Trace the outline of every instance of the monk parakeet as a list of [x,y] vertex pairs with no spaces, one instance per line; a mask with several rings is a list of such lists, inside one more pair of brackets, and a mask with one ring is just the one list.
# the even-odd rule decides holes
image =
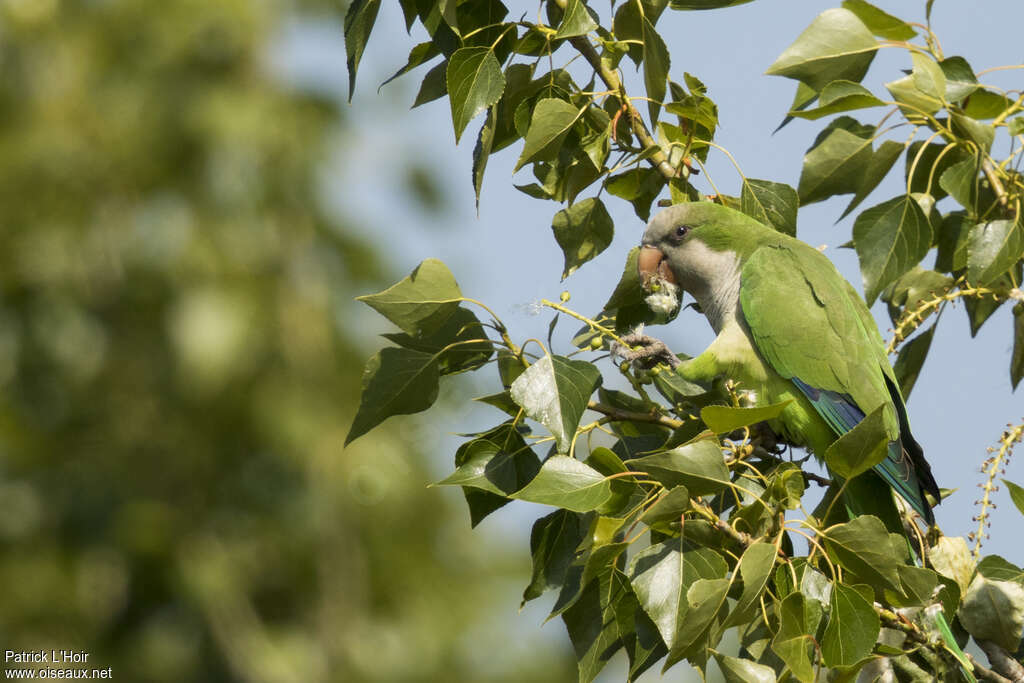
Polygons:
[[[796,239],[776,231],[735,210],[708,202],[694,202],[667,207],[651,219],[644,235],[637,265],[645,285],[658,281],[671,290],[676,285],[692,295],[718,336],[702,354],[679,365],[674,355],[665,355],[687,381],[708,384],[717,377],[732,378],[760,404],[790,401],[779,417],[768,424],[787,443],[808,448],[820,459],[832,443],[881,406],[884,428],[889,440],[887,456],[873,471],[931,525],[935,522],[925,492],[939,502],[941,495],[920,447],[911,434],[905,404],[884,349],[883,341],[864,301],[821,252]],[[867,511],[856,499],[873,496],[847,488],[845,496],[850,513],[862,514]],[[868,473],[849,482],[874,478]],[[876,478],[874,491],[883,490]]]

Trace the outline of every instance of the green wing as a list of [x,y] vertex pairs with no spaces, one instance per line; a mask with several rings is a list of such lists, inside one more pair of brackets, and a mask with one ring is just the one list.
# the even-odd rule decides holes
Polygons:
[[837,437],[853,428],[862,418],[880,406],[886,406],[885,423],[890,442],[888,458],[875,467],[877,473],[931,524],[933,514],[922,493],[922,484],[935,495],[939,493],[919,447],[910,434],[905,407],[883,349],[882,339],[863,301],[820,252],[796,240],[759,247],[746,262],[741,275],[740,305],[758,351],[773,369],[798,387]]

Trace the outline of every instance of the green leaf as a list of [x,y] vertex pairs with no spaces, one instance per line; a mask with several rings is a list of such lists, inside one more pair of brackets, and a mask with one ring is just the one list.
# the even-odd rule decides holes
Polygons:
[[741,210],[764,224],[790,236],[796,236],[797,222],[798,196],[796,190],[787,184],[757,179],[746,179],[743,184],[741,194]]
[[939,227],[938,247],[935,267],[938,271],[950,273],[964,269],[967,265],[967,247],[970,230],[976,223],[963,212],[952,212],[945,216]]
[[975,286],[986,286],[994,282],[1019,260],[1024,249],[1024,231],[1020,222],[1005,219],[976,224],[970,231],[968,239],[967,252],[968,281]]
[[891,547],[888,533],[883,524],[876,516],[863,515],[848,523],[835,525],[825,531],[825,546],[834,561],[877,588],[887,588],[897,591],[901,590],[897,569],[899,562]]
[[811,683],[816,679],[812,658],[815,643],[813,631],[808,627],[804,594],[794,591],[778,604],[776,608],[779,619],[779,627],[771,644],[771,648],[787,666],[795,678],[803,683]]
[[872,33],[879,37],[895,41],[908,41],[917,35],[912,26],[897,17],[893,16],[863,0],[843,0],[842,7],[856,14]]
[[477,212],[479,213],[479,202],[484,174],[491,151],[495,135],[496,119],[495,113],[496,109],[492,108],[489,112],[479,132],[472,156],[472,178]]
[[868,163],[863,177],[853,198],[840,217],[840,220],[853,211],[879,184],[889,172],[904,149],[904,144],[885,139],[873,153]]
[[1018,116],[1006,122],[1009,134],[1013,136],[1024,134],[1024,116]]
[[562,277],[564,279],[573,273],[578,267],[594,258],[610,245],[614,232],[613,222],[600,198],[588,198],[556,213],[551,226],[556,239],[563,252],[565,262]]
[[726,434],[738,429],[777,418],[791,401],[785,401],[779,403],[754,407],[733,407],[717,405],[706,406],[700,410],[701,419],[710,430],[717,434]]
[[500,350],[498,354],[498,360],[497,364],[502,385],[507,388],[526,370],[520,358],[520,357],[505,350]]
[[929,551],[929,560],[938,573],[956,582],[962,593],[966,591],[974,573],[974,561],[970,550],[964,537],[953,537],[941,536]]
[[[682,552],[680,538],[653,545],[638,553],[632,560],[629,571],[630,582],[640,604],[656,626],[663,640],[670,650],[678,651],[687,644],[683,639],[698,636],[686,628],[686,622],[692,615],[688,615],[690,590],[698,581],[710,581],[723,580],[729,568],[722,556],[707,548]],[[692,596],[698,599],[714,597],[715,587],[704,584]]]
[[666,669],[677,662],[690,656],[691,647],[699,646],[702,640],[706,641],[716,618],[726,602],[730,581],[724,578],[712,579],[701,578],[692,583],[687,592],[687,609],[685,618],[677,629],[675,645],[671,648],[665,665]]
[[1013,309],[1014,323],[1014,340],[1010,368],[1011,383],[1014,391],[1024,375],[1024,302],[1015,305]]
[[[789,108],[789,112],[801,111],[807,108],[817,100],[818,96],[818,92],[803,82],[798,82],[793,101]],[[774,132],[777,132],[794,119],[793,115],[787,115],[779,125]]]
[[568,0],[561,23],[555,36],[556,39],[584,35],[598,27],[590,10],[583,0]]
[[945,101],[950,102],[959,102],[979,88],[975,73],[969,64],[963,57],[953,56],[940,61],[939,65],[943,72],[946,79]]
[[580,461],[568,456],[556,455],[550,457],[544,462],[535,478],[523,488],[510,496],[515,499],[553,506],[578,512],[588,512],[605,504],[611,497],[611,482],[604,475]]
[[745,623],[752,619],[760,604],[760,598],[763,593],[775,564],[777,552],[774,544],[758,541],[749,546],[744,552],[739,561],[737,569],[743,582],[743,590],[728,618],[722,628]]
[[706,10],[737,6],[753,1],[754,0],[670,0],[669,5],[672,9],[683,11]]
[[943,171],[939,179],[939,186],[973,215],[977,215],[977,202],[980,167],[976,159],[969,158],[950,166]]
[[965,139],[975,143],[981,152],[988,153],[991,149],[995,136],[995,125],[987,124],[955,111],[950,118],[952,130],[957,137]]
[[657,121],[661,105],[665,98],[667,87],[668,72],[670,67],[670,54],[664,41],[657,31],[649,18],[645,16],[642,21],[643,53],[643,72],[645,87],[647,92],[650,121]]
[[417,266],[411,274],[391,287],[377,294],[355,297],[373,308],[411,336],[422,336],[435,331],[448,320],[462,300],[462,294],[450,270],[438,259],[426,259]]
[[600,372],[589,362],[572,360],[559,356],[544,356],[524,371],[512,384],[510,389],[512,398],[522,407],[526,415],[544,425],[555,436],[558,452],[567,453],[574,437],[581,417],[586,408],[589,398],[601,382]]
[[561,614],[573,646],[578,665],[580,683],[590,683],[600,672],[608,661],[621,647],[633,629],[633,615],[638,608],[635,597],[625,576],[617,569],[609,568],[587,584],[577,600]]
[[904,399],[908,399],[910,395],[930,348],[936,327],[933,325],[926,331],[916,336],[908,342],[904,344],[894,365],[893,370]]
[[827,665],[834,667],[845,667],[854,665],[871,653],[880,632],[880,621],[871,604],[856,590],[840,583],[834,583],[831,591],[829,619],[822,642],[822,654]]
[[933,570],[921,567],[902,565],[897,567],[904,595],[900,596],[888,590],[885,594],[888,601],[895,606],[901,607],[924,606],[931,603],[940,579],[939,575]]
[[703,395],[708,392],[705,388],[684,379],[676,372],[660,372],[654,376],[654,384],[658,391],[668,400],[674,403],[678,403],[685,399]]
[[532,529],[530,543],[533,566],[531,581],[524,591],[521,607],[529,601],[541,596],[546,591],[563,585],[568,570],[576,558],[576,550],[585,537],[588,527],[583,523],[580,515],[563,508],[535,521]]
[[496,108],[494,140],[492,146],[492,151],[496,152],[510,145],[521,137],[516,125],[515,117],[518,107],[535,94],[543,85],[533,79],[533,66],[524,64],[510,64],[505,71],[506,86]]
[[893,98],[900,106],[901,111],[909,120],[919,122],[923,120],[925,115],[933,114],[943,107],[941,99],[926,94],[921,91],[913,75],[907,75],[902,78],[886,83],[885,86]]
[[656,626],[663,640],[670,649],[675,645],[679,621],[687,610],[686,593],[689,584],[685,582],[684,556],[677,541],[651,546],[637,554],[632,563],[629,573],[632,587],[641,605]]
[[927,218],[917,202],[908,195],[891,199],[864,211],[855,220],[853,229],[854,245],[859,258],[865,289],[865,298],[869,307],[886,286],[921,261],[927,253],[932,243],[932,228]]
[[826,126],[813,145],[806,153],[798,186],[799,202],[801,206],[826,199],[834,195],[853,193],[861,186],[872,158],[871,128],[865,130],[851,117],[840,117]]
[[399,77],[421,65],[425,62],[440,54],[440,49],[432,40],[415,45],[411,50],[406,64],[381,84],[381,88]]
[[457,144],[469,121],[485,110],[498,102],[504,90],[505,78],[494,52],[490,47],[463,47],[454,52],[448,61],[446,77],[456,141]]
[[836,113],[880,106],[885,106],[884,102],[876,97],[865,87],[852,81],[840,80],[829,83],[819,94],[819,106],[813,109],[789,111],[789,115],[795,117],[814,120]]
[[971,335],[973,338],[984,324],[1005,302],[1014,284],[1021,281],[1023,263],[1019,263],[987,286],[999,296],[995,297],[969,297],[965,299],[964,304],[970,326]]
[[344,38],[349,78],[349,93],[348,98],[350,102],[354,92],[356,73],[380,7],[380,0],[352,0],[345,15],[344,24]]
[[[509,420],[489,430],[475,435],[474,439],[461,445],[455,453],[455,465],[457,469],[469,460],[475,440],[488,440],[498,445],[504,452],[516,454],[525,453],[531,450],[520,432],[524,427],[513,420]],[[513,501],[505,495],[499,495],[480,488],[465,486],[461,488],[469,509],[473,529],[494,511]],[[540,463],[533,455],[532,462],[516,471],[519,478],[516,489],[521,488],[539,471]],[[516,465],[526,465],[526,460],[519,460]]]
[[824,459],[830,470],[846,479],[850,479],[872,468],[883,461],[887,456],[889,439],[885,424],[885,405],[881,405],[864,418],[852,429],[841,436],[829,446],[824,455]]
[[528,448],[517,448],[511,451],[488,439],[480,438],[467,443],[464,448],[460,448],[458,459],[461,463],[453,474],[435,484],[439,486],[458,486],[476,488],[506,497],[520,489],[534,478],[541,468],[540,462],[533,450]]
[[994,118],[1002,114],[1013,104],[1013,100],[1003,95],[984,89],[978,89],[970,95],[963,104],[964,113],[972,118],[982,120]]
[[1024,488],[1004,478],[1002,481],[1007,487],[1007,489],[1013,503],[1021,514],[1024,514]]
[[530,124],[526,134],[524,147],[514,169],[516,171],[528,162],[539,160],[549,160],[555,157],[563,139],[573,125],[584,111],[563,100],[556,98],[544,98],[539,101],[533,111]]
[[725,464],[717,438],[702,438],[670,450],[639,458],[629,460],[628,465],[631,470],[648,472],[652,478],[669,488],[681,485],[686,486],[691,496],[699,496],[711,494],[721,490],[730,484],[728,469]]
[[912,51],[911,56],[913,67],[911,75],[915,86],[920,92],[931,98],[941,101],[945,94],[947,85],[944,73],[939,65],[930,56],[917,51]]
[[360,405],[345,441],[346,446],[355,439],[371,430],[390,416],[420,412],[430,407],[437,398],[439,383],[439,369],[434,355],[409,349],[388,347],[381,350],[368,361],[363,373]]
[[399,345],[419,351],[436,355],[440,374],[445,375],[478,368],[488,360],[493,353],[493,344],[488,340],[486,332],[476,315],[472,311],[459,306],[437,329],[419,336],[411,336],[404,333],[387,333],[382,336]]
[[879,46],[869,29],[859,17],[848,9],[828,9],[818,16],[767,70],[768,75],[779,75],[802,81],[819,92],[832,81],[843,80],[858,82],[863,78]]
[[799,508],[806,486],[802,470],[796,465],[792,463],[778,465],[772,473],[769,479],[768,495],[770,499],[787,509],[794,509]]
[[651,205],[664,186],[666,181],[661,173],[651,168],[635,168],[608,178],[605,185],[609,193],[631,202],[638,217],[645,222],[650,218]]
[[[712,134],[718,125],[718,112],[717,107],[713,101],[702,93],[682,95],[666,106],[666,111],[677,116],[686,121],[694,123],[705,128]],[[690,131],[680,130],[678,135],[672,135],[673,141],[685,144],[689,141],[691,135]],[[667,128],[666,132],[676,132],[671,128]]]
[[492,406],[513,417],[518,415],[520,408],[511,398],[510,393],[507,390],[493,394],[475,398],[472,400]]
[[422,105],[440,98],[447,94],[447,88],[446,73],[448,62],[447,60],[436,65],[430,69],[424,77],[413,103],[412,107],[415,108]]
[[673,524],[678,525],[682,515],[689,507],[689,493],[685,486],[679,485],[669,490],[659,498],[655,504],[645,511],[639,520],[649,526],[661,526]]
[[775,683],[777,679],[775,672],[771,667],[746,659],[742,659],[715,652],[714,656],[725,679],[726,683]]
[[989,579],[1004,581],[1010,581],[1024,585],[1024,570],[998,555],[988,555],[981,559],[977,566],[977,573]]
[[914,141],[908,148],[906,158],[905,177],[911,190],[911,194],[918,193],[929,194],[937,201],[945,197],[946,193],[937,182],[948,168],[958,162],[968,158],[966,154],[952,145],[933,143],[925,145],[923,141]]
[[957,615],[961,623],[976,640],[990,640],[1011,652],[1015,652],[1019,646],[1024,628],[1024,588],[1016,582],[992,580],[978,574],[974,578],[964,596],[962,604]]

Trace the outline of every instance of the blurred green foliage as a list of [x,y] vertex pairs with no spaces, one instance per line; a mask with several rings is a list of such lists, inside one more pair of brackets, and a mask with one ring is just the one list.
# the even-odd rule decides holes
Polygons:
[[[364,351],[355,347],[341,313],[354,296],[390,278],[371,249],[322,209],[315,190],[331,134],[347,124],[336,101],[275,80],[267,65],[268,48],[290,18],[307,11],[340,24],[343,9],[330,4],[238,0],[9,0],[0,4],[0,500],[0,640],[14,649],[85,649],[97,667],[112,667],[115,679],[139,681],[563,680],[573,675],[571,662],[537,651],[509,662],[486,649],[516,651],[508,618],[493,626],[492,597],[526,578],[523,563],[464,542],[464,513],[424,486],[430,478],[410,436],[386,429],[342,452],[344,432],[353,417]],[[404,192],[432,194],[425,170],[412,168]]]

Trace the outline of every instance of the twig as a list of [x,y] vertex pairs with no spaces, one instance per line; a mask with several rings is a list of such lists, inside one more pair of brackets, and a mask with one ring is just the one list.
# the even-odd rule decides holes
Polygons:
[[[617,73],[603,64],[600,55],[585,35],[569,38],[569,43],[582,55],[600,77],[610,91],[614,91],[627,109],[627,113],[633,131],[645,149],[652,148],[658,149],[648,158],[648,162],[668,180],[678,177],[679,173],[669,162],[667,157],[644,124],[640,114],[632,104]],[[564,11],[567,6],[567,0],[554,0]]]
[[684,425],[683,421],[654,413],[646,413],[622,410],[596,401],[589,401],[587,408],[606,416],[605,422],[618,422],[629,421],[659,424],[676,430]]
[[952,302],[959,298],[972,297],[982,298],[986,296],[990,296],[997,301],[1007,297],[987,287],[973,287],[959,279],[945,292],[941,294],[932,293],[932,298],[922,300],[915,309],[904,312],[893,331],[894,335],[887,345],[886,352],[890,354],[911,334],[916,330],[933,311],[946,302]]
[[984,173],[997,197],[999,204],[1005,208],[1008,202],[1008,196],[1002,183],[996,174],[993,166],[988,159],[984,159],[981,166]]
[[989,661],[997,672],[1001,674],[1014,683],[1024,683],[1024,666],[1010,655],[1006,650],[992,641],[984,640],[977,640],[979,646],[985,653]]

